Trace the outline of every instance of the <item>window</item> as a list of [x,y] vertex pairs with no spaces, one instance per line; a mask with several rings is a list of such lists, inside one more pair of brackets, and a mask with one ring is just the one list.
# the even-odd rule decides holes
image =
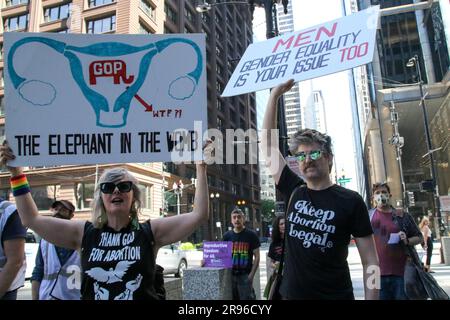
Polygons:
[[202,14],[202,20],[205,24],[209,25],[210,21],[210,19],[209,15],[205,14]]
[[53,202],[56,200],[58,191],[59,191],[59,185],[51,185],[49,186],[34,186],[31,190],[31,195],[35,201],[36,205],[39,210],[48,210]]
[[223,103],[222,102],[218,97],[216,101],[217,109],[217,110],[222,112],[224,111],[223,107]]
[[156,19],[156,13],[155,8],[152,7],[149,2],[145,0],[141,0],[140,3],[140,7],[147,15],[153,19]]
[[237,194],[241,192],[239,192],[240,186],[234,183],[233,182],[231,190],[232,194],[237,195]]
[[11,192],[9,188],[5,189],[0,189],[0,198],[7,200],[9,200],[9,197]]
[[193,13],[187,8],[185,8],[185,16],[188,21],[193,24],[195,24],[195,17]]
[[[5,127],[4,125],[0,125],[0,143],[3,143],[5,139]],[[6,171],[6,168],[4,167],[2,168],[0,168],[0,172],[2,171]]]
[[217,129],[220,130],[224,129],[223,126],[223,121],[219,116],[217,119]]
[[222,82],[216,81],[216,89],[218,93],[221,93],[223,89],[223,85],[220,83]]
[[0,60],[3,60],[3,43],[0,43]]
[[221,76],[223,76],[223,69],[220,65],[216,63],[216,73]]
[[116,17],[114,14],[113,16],[107,17],[102,19],[96,20],[87,21],[87,33],[98,34],[105,33],[113,31],[115,31],[116,23]]
[[5,31],[13,31],[25,29],[27,28],[28,24],[29,14],[17,16],[6,18],[4,22],[4,27]]
[[65,4],[60,6],[50,7],[44,9],[44,20],[45,22],[49,22],[64,19],[69,17],[70,13],[71,3],[70,3]]
[[92,183],[77,183],[76,186],[76,190],[75,194],[76,198],[76,205],[78,209],[82,209],[89,208],[93,200],[94,190],[94,184]]
[[147,185],[143,185],[141,183],[138,187],[141,192],[140,198],[141,204],[141,208],[150,209],[151,207],[151,186]]
[[152,32],[144,25],[140,22],[139,25],[139,33],[142,34],[152,34]]
[[165,12],[168,19],[175,24],[177,24],[177,20],[178,20],[177,14],[171,7],[166,4],[165,7]]
[[23,4],[28,4],[29,1],[27,0],[6,0],[6,7],[18,5]]
[[88,1],[89,7],[93,7],[107,4],[115,2],[115,0],[90,0]]
[[5,112],[4,97],[5,96],[1,96],[0,99],[0,116],[2,116],[6,113]]

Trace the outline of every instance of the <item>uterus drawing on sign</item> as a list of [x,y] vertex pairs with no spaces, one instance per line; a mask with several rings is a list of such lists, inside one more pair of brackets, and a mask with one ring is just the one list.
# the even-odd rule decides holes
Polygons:
[[[203,59],[201,51],[197,44],[189,39],[177,38],[170,38],[154,42],[141,46],[134,46],[119,42],[106,42],[89,45],[83,47],[70,45],[64,42],[44,37],[28,37],[15,42],[11,47],[7,59],[8,73],[14,88],[22,99],[34,106],[45,107],[53,104],[57,95],[56,85],[48,81],[43,81],[39,79],[28,79],[20,74],[14,67],[15,55],[19,48],[30,43],[46,46],[65,57],[69,64],[71,76],[96,115],[96,126],[113,128],[126,126],[127,118],[133,98],[139,98],[138,101],[143,101],[138,94],[138,90],[152,91],[151,86],[160,87],[160,78],[171,76],[163,92],[153,92],[159,95],[164,95],[171,99],[182,101],[191,98],[198,86],[203,70]],[[172,47],[180,45],[188,46],[189,50],[193,52],[196,62],[180,75],[169,71],[152,74],[154,62],[162,59],[174,59],[174,55],[169,54],[167,58],[163,55]],[[165,61],[168,70],[171,62]]]

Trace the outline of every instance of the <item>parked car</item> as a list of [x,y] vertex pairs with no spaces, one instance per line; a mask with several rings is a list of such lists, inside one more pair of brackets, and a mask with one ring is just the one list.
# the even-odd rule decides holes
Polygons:
[[179,249],[178,244],[170,244],[172,245],[167,245],[160,248],[157,255],[156,263],[164,268],[164,274],[173,274],[177,277],[183,277],[183,273],[185,269],[187,269],[188,265],[185,251]]
[[28,231],[27,231],[25,247],[26,263],[26,270],[25,277],[26,279],[30,279],[35,265],[35,260],[37,252],[39,248],[39,236],[32,231],[30,230]]

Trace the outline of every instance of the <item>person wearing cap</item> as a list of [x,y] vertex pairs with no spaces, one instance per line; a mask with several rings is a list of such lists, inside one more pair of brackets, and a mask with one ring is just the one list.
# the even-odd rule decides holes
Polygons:
[[[80,300],[80,281],[80,258],[79,254],[76,250],[55,246],[42,238],[36,257],[36,261],[31,280],[32,286],[32,300]],[[70,201],[64,200],[54,201],[50,209],[54,218],[69,220],[73,218],[75,209],[74,205]]]

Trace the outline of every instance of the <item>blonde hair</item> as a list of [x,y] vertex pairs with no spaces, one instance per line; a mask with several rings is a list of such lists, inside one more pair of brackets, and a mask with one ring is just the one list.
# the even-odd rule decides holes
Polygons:
[[429,219],[427,217],[423,217],[420,223],[419,224],[419,228],[422,229],[425,224],[425,222],[428,222],[429,224]]
[[127,169],[120,167],[116,168],[105,170],[100,177],[97,185],[94,191],[94,198],[92,202],[92,211],[91,216],[92,222],[95,228],[101,228],[107,224],[108,220],[102,197],[101,198],[100,184],[104,182],[117,182],[124,179],[132,182],[133,197],[132,204],[130,211],[130,216],[132,220],[138,219],[138,216],[141,209],[141,203],[140,199],[141,193],[138,187],[138,181]]

